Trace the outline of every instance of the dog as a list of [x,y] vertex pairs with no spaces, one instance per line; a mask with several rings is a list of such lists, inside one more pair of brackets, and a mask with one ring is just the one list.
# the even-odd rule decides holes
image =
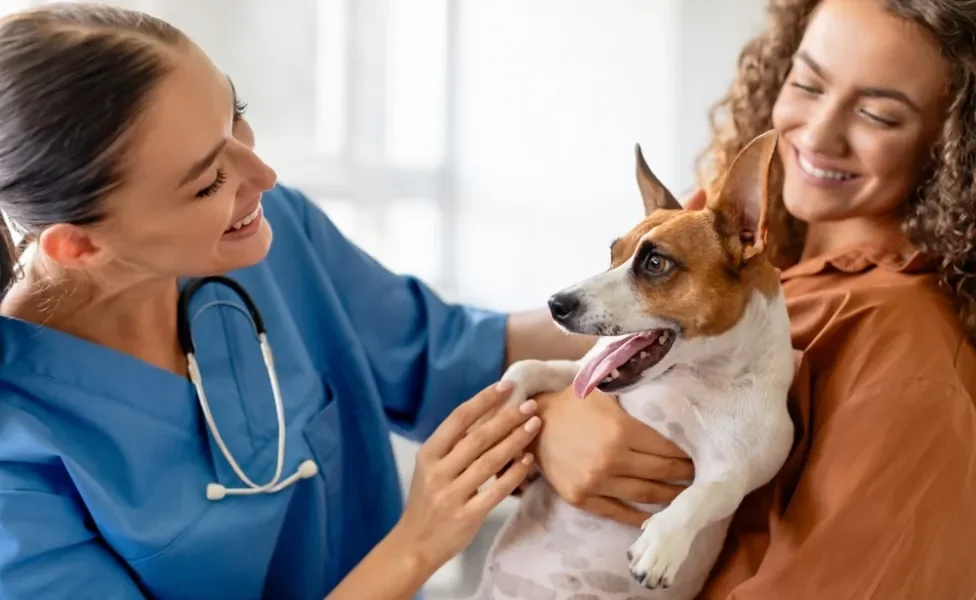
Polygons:
[[580,400],[596,389],[615,396],[624,410],[676,444],[691,458],[695,468],[694,480],[668,505],[632,505],[652,515],[639,529],[587,513],[564,502],[542,476],[527,485],[515,514],[504,525],[491,546],[478,590],[472,598],[535,600],[685,600],[700,593],[724,543],[733,513],[747,494],[771,480],[784,463],[794,442],[794,430],[786,402],[794,368],[788,315],[777,271],[766,258],[766,219],[770,165],[776,155],[777,135],[771,130],[751,141],[736,157],[716,194],[710,195],[703,210],[685,210],[648,167],[638,144],[635,149],[637,181],[647,217],[611,246],[611,268],[551,296],[549,306],[552,319],[567,333],[600,336],[596,346],[579,361],[522,361],[511,365],[502,378],[516,384],[509,402],[519,403],[536,394],[563,390],[571,384]]

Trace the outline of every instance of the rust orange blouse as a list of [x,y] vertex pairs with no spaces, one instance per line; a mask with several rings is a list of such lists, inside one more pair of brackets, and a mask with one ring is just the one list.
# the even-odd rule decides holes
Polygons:
[[798,369],[790,401],[798,434],[793,452],[776,479],[747,497],[735,516],[726,547],[701,598],[708,600],[973,600],[976,595],[976,354],[965,338],[950,301],[937,290],[933,272],[919,253],[906,258],[879,248],[858,247],[802,262],[781,274],[791,319]]

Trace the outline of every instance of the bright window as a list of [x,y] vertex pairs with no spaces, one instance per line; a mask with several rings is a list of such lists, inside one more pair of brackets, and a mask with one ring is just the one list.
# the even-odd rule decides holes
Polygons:
[[[114,4],[149,12],[179,26],[231,76],[242,99],[248,103],[247,117],[256,131],[258,153],[278,172],[280,182],[298,188],[325,209],[347,236],[392,269],[419,275],[440,290],[450,286],[450,267],[443,258],[452,256],[449,222],[452,217],[448,157],[453,108],[449,50],[455,9],[449,0],[180,0],[115,0]],[[48,0],[0,0],[0,13],[7,13]]]

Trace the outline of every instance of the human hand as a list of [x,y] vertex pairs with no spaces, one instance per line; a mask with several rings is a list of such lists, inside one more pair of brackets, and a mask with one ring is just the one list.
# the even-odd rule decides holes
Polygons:
[[643,503],[668,503],[686,487],[665,482],[692,480],[694,475],[693,463],[678,447],[651,428],[626,413],[612,397],[597,391],[580,401],[569,387],[561,393],[538,395],[539,413],[545,425],[540,436],[530,445],[537,457],[537,464],[548,481],[562,498],[577,508],[627,524],[638,526],[648,518],[647,514],[632,508],[620,501]]
[[[524,449],[537,435],[541,426],[540,418],[536,415],[537,403],[532,399],[519,406],[505,406],[483,422],[474,425],[483,416],[498,408],[509,396],[513,388],[511,382],[499,382],[458,407],[435,431],[418,452],[415,469],[405,511],[391,536],[402,542],[402,547],[419,554],[420,561],[431,573],[469,545],[490,511],[513,492],[526,476],[533,459],[531,454],[523,454]],[[479,491],[480,487],[509,463],[513,463],[498,479]]]

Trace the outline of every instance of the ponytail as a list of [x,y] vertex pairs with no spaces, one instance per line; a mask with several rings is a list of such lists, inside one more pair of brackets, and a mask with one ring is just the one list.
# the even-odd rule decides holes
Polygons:
[[15,242],[9,224],[5,215],[0,215],[0,238],[2,238],[2,245],[0,245],[0,299],[4,296],[15,281],[19,268],[19,259],[21,250]]

